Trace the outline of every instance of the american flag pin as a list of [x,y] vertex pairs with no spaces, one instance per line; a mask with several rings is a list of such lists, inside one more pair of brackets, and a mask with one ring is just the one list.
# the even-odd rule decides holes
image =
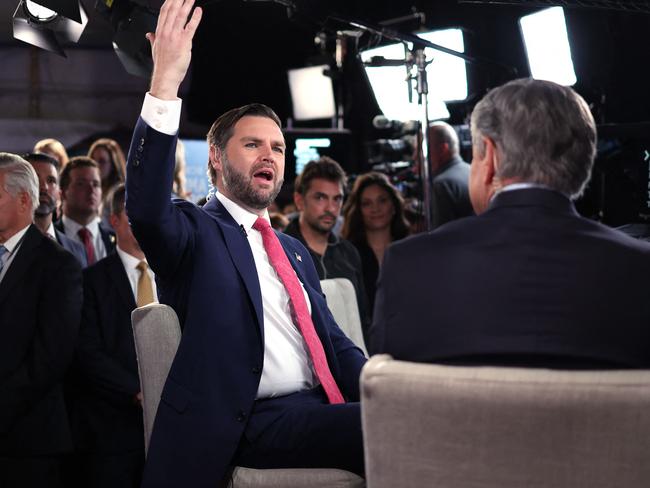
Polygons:
[[298,253],[294,253],[296,258],[299,262],[302,262],[302,258],[301,257]]

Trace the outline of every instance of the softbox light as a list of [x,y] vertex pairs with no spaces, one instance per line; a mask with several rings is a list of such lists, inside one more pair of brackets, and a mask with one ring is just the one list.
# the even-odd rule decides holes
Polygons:
[[294,119],[298,121],[332,118],[336,116],[336,109],[333,88],[332,79],[324,73],[330,69],[328,65],[324,65],[290,70],[288,70],[288,77],[293,107]]
[[78,42],[88,22],[87,12],[79,0],[70,1],[56,0],[41,0],[37,3],[27,0],[21,0],[16,9],[13,16],[13,34],[16,39],[65,57],[65,53],[61,44]]

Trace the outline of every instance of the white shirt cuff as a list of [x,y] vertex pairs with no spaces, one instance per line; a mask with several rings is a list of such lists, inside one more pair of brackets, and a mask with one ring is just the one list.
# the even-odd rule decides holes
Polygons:
[[179,129],[182,101],[181,99],[173,100],[162,100],[153,96],[147,91],[142,107],[141,116],[145,123],[159,132],[169,135],[176,135]]

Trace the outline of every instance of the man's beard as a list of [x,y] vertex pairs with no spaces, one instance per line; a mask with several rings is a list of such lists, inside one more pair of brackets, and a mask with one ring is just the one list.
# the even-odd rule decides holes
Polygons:
[[222,179],[225,188],[229,191],[230,195],[237,199],[243,204],[248,207],[260,210],[265,209],[275,200],[282,186],[283,179],[276,180],[274,187],[270,193],[266,193],[255,189],[253,186],[252,177],[246,175],[236,170],[224,155],[222,163],[223,169]]
[[34,211],[36,216],[43,217],[49,215],[53,213],[56,207],[56,202],[47,195],[47,199],[40,201],[38,206]]

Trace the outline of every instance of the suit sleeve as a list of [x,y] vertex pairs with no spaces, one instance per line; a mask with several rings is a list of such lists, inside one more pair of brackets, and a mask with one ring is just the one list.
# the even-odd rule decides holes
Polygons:
[[82,375],[98,393],[108,394],[112,400],[119,399],[128,403],[132,401],[134,395],[140,391],[139,378],[108,353],[101,337],[100,326],[102,318],[100,307],[102,296],[97,294],[102,292],[96,288],[92,279],[86,273],[84,283],[84,298],[79,338],[76,353],[78,366]]
[[34,305],[37,309],[35,316],[37,321],[33,339],[20,366],[0,383],[0,433],[7,432],[18,418],[27,411],[56,385],[61,383],[72,358],[81,315],[82,287],[81,269],[75,258],[67,252],[62,252],[43,264],[47,270],[43,274],[43,282],[39,297],[33,297]]
[[128,156],[126,184],[126,209],[135,236],[146,255],[149,262],[156,275],[162,278],[173,276],[179,268],[185,255],[192,247],[194,236],[192,223],[180,209],[172,203],[171,196],[177,137],[161,133],[146,125],[140,118],[135,128]]

